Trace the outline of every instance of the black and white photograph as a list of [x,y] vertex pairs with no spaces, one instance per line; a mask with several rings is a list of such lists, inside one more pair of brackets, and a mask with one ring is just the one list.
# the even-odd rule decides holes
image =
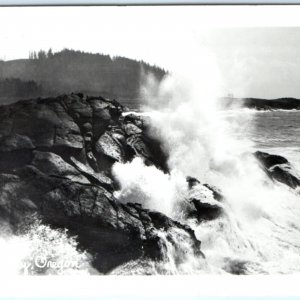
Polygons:
[[[282,26],[278,16],[278,23],[268,24],[268,7],[208,6],[90,6],[0,7],[0,275],[259,275],[300,274],[300,26]],[[245,10],[250,12],[251,23],[245,22]],[[299,16],[300,10],[298,6],[291,9]],[[266,22],[255,24],[256,18]],[[280,6],[276,11],[280,17]]]

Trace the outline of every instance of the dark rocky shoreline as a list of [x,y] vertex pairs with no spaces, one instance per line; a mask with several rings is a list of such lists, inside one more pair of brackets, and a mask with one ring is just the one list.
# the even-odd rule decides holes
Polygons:
[[[184,238],[188,239],[195,255],[203,257],[200,247],[201,244],[190,227],[168,217],[160,212],[148,210],[136,203],[120,203],[112,194],[119,188],[119,184],[112,175],[112,165],[116,162],[128,162],[137,156],[142,158],[146,165],[153,165],[168,174],[167,157],[159,140],[152,136],[146,119],[134,114],[123,114],[124,108],[115,100],[111,101],[101,97],[88,97],[81,94],[72,94],[53,98],[38,99],[22,101],[9,105],[0,107],[0,213],[1,225],[5,224],[14,232],[20,232],[27,222],[36,218],[55,228],[67,228],[72,236],[76,235],[80,247],[93,255],[93,266],[102,273],[106,273],[125,262],[141,258],[147,258],[158,261],[164,259],[166,244],[158,232],[164,232],[166,239],[176,247],[176,241],[172,240],[171,230],[176,229]],[[191,193],[185,208],[187,217],[195,218],[200,222],[213,219],[222,215],[223,193],[213,186],[200,183],[196,178],[188,177],[187,182]],[[295,188],[300,185],[300,180],[290,173],[288,161],[281,157],[259,152],[254,154],[270,178],[286,184],[290,187]],[[205,189],[211,194],[211,202],[203,201],[196,192],[198,188]]]
[[225,107],[229,107],[240,106],[251,109],[266,111],[273,110],[300,110],[300,99],[292,98],[285,98],[273,99],[267,100],[269,99],[249,98],[234,98],[224,97],[226,98],[222,98],[223,103]]
[[93,254],[94,259],[93,264],[100,271],[104,273],[127,261],[141,257],[146,257],[156,260],[162,259],[164,244],[157,231],[165,231],[167,236],[169,228],[176,228],[188,237],[196,255],[200,254],[200,244],[191,228],[169,218],[163,214],[145,209],[139,204],[131,203],[125,204],[119,203],[112,193],[118,186],[110,171],[114,161],[125,162],[136,156],[141,157],[147,165],[153,165],[167,173],[166,155],[162,150],[159,142],[148,133],[146,121],[135,115],[122,116],[123,108],[118,102],[105,99],[101,97],[86,97],[80,93],[53,98],[22,101],[11,105],[0,107],[0,200],[0,217],[14,231],[21,229],[25,221],[35,217],[55,227],[67,228],[71,235],[78,236],[79,246]]

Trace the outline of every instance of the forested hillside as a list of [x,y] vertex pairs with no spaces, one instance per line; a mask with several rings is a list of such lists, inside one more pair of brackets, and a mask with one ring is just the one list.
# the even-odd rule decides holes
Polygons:
[[65,49],[60,52],[54,53],[50,50],[48,52],[42,51],[30,53],[29,58],[24,59],[0,62],[0,98],[29,98],[35,96],[55,96],[63,93],[80,92],[86,93],[90,95],[103,95],[112,98],[117,98],[121,101],[126,99],[137,100],[139,95],[140,82],[143,74],[148,73],[152,73],[159,81],[166,73],[164,70],[146,63],[142,61],[138,61],[122,57],[112,57],[108,55],[95,54]]

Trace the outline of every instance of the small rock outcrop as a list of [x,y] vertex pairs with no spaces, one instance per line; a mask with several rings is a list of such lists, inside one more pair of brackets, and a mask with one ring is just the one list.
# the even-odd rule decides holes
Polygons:
[[189,205],[187,209],[188,213],[188,217],[193,217],[200,221],[207,221],[215,219],[219,217],[223,212],[222,204],[220,202],[224,198],[220,190],[215,187],[211,186],[207,184],[201,184],[199,180],[193,177],[187,177],[187,180],[189,189],[188,198],[187,200]]
[[196,254],[200,254],[200,244],[191,228],[169,218],[161,213],[147,210],[137,203],[122,204],[112,195],[119,185],[112,176],[111,167],[116,162],[128,162],[136,156],[141,157],[147,165],[153,165],[167,173],[167,157],[158,141],[152,136],[145,120],[136,114],[123,115],[123,108],[118,102],[99,97],[87,97],[81,94],[71,94],[55,98],[39,99],[22,101],[0,108],[0,219],[15,232],[22,227],[25,221],[37,218],[54,227],[67,228],[71,235],[76,235],[81,248],[90,252],[94,257],[93,266],[105,273],[125,262],[143,257],[158,260],[162,259],[165,245],[159,234],[162,230],[167,237],[170,228],[178,230],[190,243]]
[[254,155],[259,162],[261,166],[264,171],[270,178],[286,185],[294,189],[300,186],[300,180],[298,176],[293,168],[287,159],[281,156],[267,153],[259,151],[255,151]]

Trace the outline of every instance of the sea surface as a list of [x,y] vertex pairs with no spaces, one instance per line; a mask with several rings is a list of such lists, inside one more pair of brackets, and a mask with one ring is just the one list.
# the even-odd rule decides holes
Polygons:
[[[285,110],[261,111],[244,108],[234,110],[230,111],[230,110],[223,112],[225,118],[232,119],[245,117],[245,125],[242,132],[238,131],[233,133],[238,138],[245,138],[253,142],[253,149],[259,150],[274,154],[283,155],[300,171],[300,110]],[[123,104],[131,111],[138,112],[142,111],[142,106],[137,104],[137,101],[125,100]]]
[[231,133],[238,139],[246,139],[251,142],[251,148],[254,150],[258,150],[270,153],[284,156],[300,171],[300,110],[287,110],[265,111],[260,111],[249,109],[240,109],[224,112],[223,114],[226,119],[230,121],[234,121],[238,118],[240,123],[244,123],[242,130],[235,130]]
[[[261,184],[265,179],[254,170],[245,175],[246,181],[238,176],[232,181],[228,180],[228,205],[227,209],[229,222],[213,222],[206,225],[211,239],[215,239],[214,243],[206,244],[205,234],[197,236],[204,241],[203,248],[207,248],[207,254],[212,250],[211,265],[229,271],[236,267],[244,268],[245,274],[282,274],[299,273],[300,267],[298,267],[300,255],[300,198],[299,191],[290,189],[280,184]],[[283,156],[289,160],[296,174],[300,175],[300,157],[299,153],[300,147],[300,111],[293,110],[259,111],[242,108],[240,109],[221,113],[227,122],[236,124],[230,132],[232,137],[237,141],[248,141],[250,153],[258,150]],[[218,261],[215,257],[219,255],[217,248],[224,246],[224,253],[226,253],[226,248],[231,249]],[[221,235],[216,228],[221,223],[222,225]],[[223,263],[227,260],[231,262],[227,266]],[[250,167],[245,162],[245,168]],[[226,183],[222,189],[226,190]],[[201,225],[198,230],[202,232]],[[243,160],[238,163],[243,165]],[[247,183],[247,176],[250,177]],[[222,242],[218,243],[219,238]]]
[[300,111],[295,111],[277,111],[255,112],[253,114],[253,120],[254,130],[248,131],[249,138],[255,143],[255,147],[264,151],[285,156],[300,172]]

